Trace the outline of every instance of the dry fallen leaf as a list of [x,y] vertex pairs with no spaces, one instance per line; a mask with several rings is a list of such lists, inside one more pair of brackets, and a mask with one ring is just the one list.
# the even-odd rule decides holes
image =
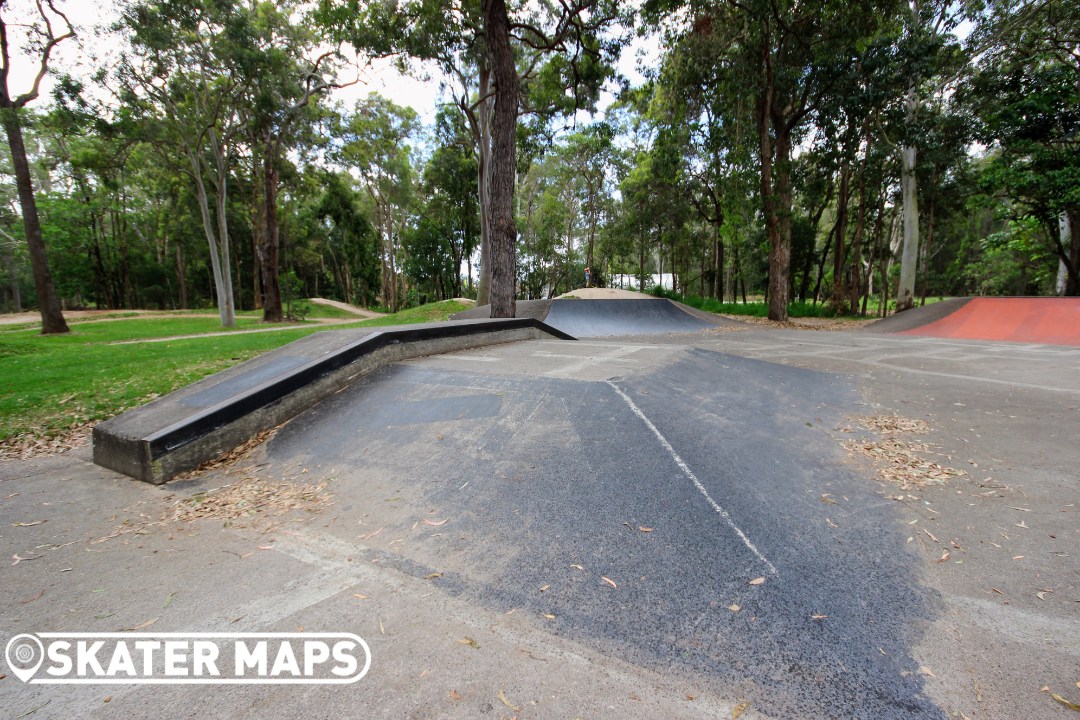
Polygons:
[[38,525],[42,524],[46,522],[45,520],[36,520],[38,521],[26,522],[17,522],[13,523],[13,527],[29,527]]
[[828,504],[837,504],[836,500],[831,498],[828,494],[821,495],[821,501]]
[[440,521],[435,521],[428,519],[424,519],[422,524],[438,527],[443,525],[447,523],[449,519],[438,520]]
[[1075,711],[1080,711],[1080,704],[1075,703],[1055,693],[1051,693],[1051,696],[1054,700],[1068,708],[1069,708]]
[[820,620],[829,618],[829,616],[824,614],[812,614],[811,618],[816,620]]
[[460,644],[467,645],[477,650],[480,647],[477,641],[469,637],[465,637],[457,641]]
[[507,707],[516,712],[520,712],[521,708],[512,704],[506,697],[503,691],[501,689],[497,694],[497,698]]
[[41,598],[45,593],[44,589],[35,595],[19,601],[19,603],[24,605],[32,602]]
[[434,579],[442,576],[442,572],[434,572],[425,576],[424,579],[427,580]]
[[584,570],[583,566],[578,564],[571,564],[570,567],[579,570]]
[[617,588],[617,584],[612,580],[606,576],[602,576],[602,581],[609,585],[613,588]]
[[356,598],[361,600],[368,599],[368,596],[364,594],[360,593],[355,593],[352,595]]
[[931,670],[931,669],[925,666],[920,666],[919,673],[925,675],[929,677],[937,677]]
[[765,583],[765,577],[759,577],[749,581],[748,585],[754,586],[761,585]]
[[545,592],[550,588],[550,584],[546,584],[542,586],[541,586],[539,590],[541,592]]
[[143,629],[152,625],[159,619],[157,618],[153,618],[130,628],[127,628],[128,631],[135,631]]
[[943,551],[943,552],[941,556],[936,562],[940,563],[944,562],[948,560],[950,556],[950,554],[948,550]]
[[542,616],[550,620],[555,620],[556,616],[552,614],[543,613]]
[[642,532],[648,533],[653,531],[653,527],[640,526],[639,529]]
[[737,613],[741,610],[741,606],[737,604],[732,604],[728,606],[728,608],[731,612]]
[[455,690],[457,689],[452,689],[449,694],[450,699],[457,701],[462,699],[462,696]]
[[738,720],[746,711],[751,705],[751,701],[745,701],[737,705],[732,709],[731,716],[732,720]]

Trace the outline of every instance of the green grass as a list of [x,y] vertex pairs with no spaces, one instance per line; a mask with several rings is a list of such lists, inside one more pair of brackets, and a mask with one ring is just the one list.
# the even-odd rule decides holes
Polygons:
[[[766,317],[768,313],[768,306],[765,302],[734,303],[722,303],[713,298],[704,298],[692,295],[684,297],[680,294],[654,287],[650,292],[655,295],[673,300],[707,312],[758,317]],[[789,316],[794,318],[813,317],[823,317],[830,318],[838,316],[836,312],[826,304],[815,305],[807,302],[793,302],[788,305]]]
[[394,314],[359,322],[356,326],[381,326],[444,321],[452,314],[473,308],[473,304],[468,304],[453,300],[446,300],[407,309]]
[[[0,329],[0,442],[18,435],[48,436],[58,434],[76,425],[107,418],[262,353],[328,327],[311,324],[287,327],[277,332],[220,335],[154,342],[120,344],[116,342],[221,331],[220,325],[213,318],[175,318],[139,316],[131,319],[73,323],[71,334],[43,336],[36,330]],[[329,326],[334,329],[438,321],[468,307],[452,300],[406,310],[386,318]],[[239,329],[265,327],[254,318],[238,319]]]

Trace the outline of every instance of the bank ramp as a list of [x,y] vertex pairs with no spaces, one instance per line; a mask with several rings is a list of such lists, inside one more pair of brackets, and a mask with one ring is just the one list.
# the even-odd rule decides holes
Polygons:
[[1042,297],[989,297],[952,299],[903,312],[869,325],[867,331],[940,338],[1001,341],[1024,343],[1080,346],[1080,298]]
[[[640,299],[597,299],[557,298],[553,300],[519,301],[517,307],[519,316],[523,315],[541,320],[547,325],[574,337],[606,337],[690,333],[738,323],[700,311],[667,299],[644,296]],[[491,311],[486,305],[453,316],[454,320],[474,319],[484,317]]]

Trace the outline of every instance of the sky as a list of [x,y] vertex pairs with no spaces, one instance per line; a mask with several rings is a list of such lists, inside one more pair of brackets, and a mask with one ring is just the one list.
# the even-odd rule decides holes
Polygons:
[[[107,0],[59,0],[58,5],[69,18],[77,33],[77,38],[63,42],[54,49],[50,75],[58,71],[67,71],[78,77],[86,77],[100,64],[114,61],[120,49],[114,37],[102,36],[102,29],[119,18],[117,3]],[[428,126],[433,122],[439,100],[439,76],[432,70],[429,77],[406,76],[397,71],[392,60],[382,59],[370,63],[362,62],[356,67],[344,69],[339,78],[344,81],[360,76],[361,83],[333,92],[331,98],[348,106],[372,92],[377,92],[399,104],[412,107]],[[638,50],[654,61],[659,51],[647,41],[635,38],[634,42],[623,50],[618,66],[619,71],[635,85],[642,83],[643,77],[637,68]],[[34,57],[13,55],[9,84],[12,93],[16,95],[29,89],[32,85],[38,62]],[[14,20],[31,18],[36,15],[32,0],[10,0],[4,16]],[[42,83],[37,104],[48,104],[54,83],[52,77],[47,76]],[[614,100],[610,91],[600,100],[601,111]],[[12,28],[13,41],[18,49],[22,35],[17,28]]]

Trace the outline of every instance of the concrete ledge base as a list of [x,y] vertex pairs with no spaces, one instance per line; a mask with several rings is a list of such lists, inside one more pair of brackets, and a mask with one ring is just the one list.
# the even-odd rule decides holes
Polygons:
[[404,359],[526,339],[575,339],[532,318],[478,320],[316,333],[96,425],[93,432],[93,462],[143,481],[159,484],[237,447],[255,434],[278,425],[377,368]]

